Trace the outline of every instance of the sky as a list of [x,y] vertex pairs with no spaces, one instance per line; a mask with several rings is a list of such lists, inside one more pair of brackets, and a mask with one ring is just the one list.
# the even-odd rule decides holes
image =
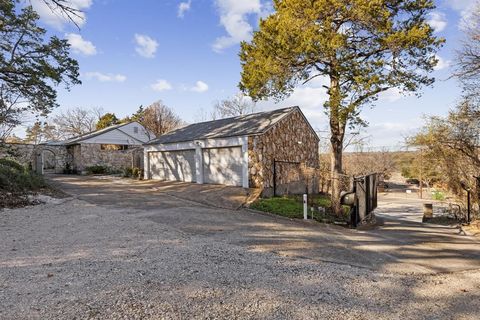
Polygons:
[[[71,5],[83,11],[82,16],[76,20],[79,28],[60,15],[53,13],[39,0],[29,0],[41,17],[40,24],[47,29],[49,34],[67,39],[72,49],[72,56],[79,62],[82,84],[74,87],[69,91],[60,88],[58,94],[59,108],[52,113],[75,107],[89,108],[98,106],[108,112],[113,112],[120,118],[135,112],[140,105],[146,106],[160,99],[188,123],[197,122],[202,113],[209,112],[216,101],[228,98],[237,93],[241,68],[238,56],[240,41],[251,39],[252,32],[258,28],[258,20],[272,12],[271,1],[264,0],[70,0]],[[421,128],[423,115],[445,115],[454,105],[461,93],[456,80],[449,79],[455,52],[462,38],[461,22],[467,19],[475,0],[437,0],[436,8],[429,16],[429,22],[438,36],[446,38],[446,44],[438,53],[439,63],[433,75],[437,80],[432,88],[423,88],[421,97],[405,97],[394,90],[383,93],[373,108],[365,107],[361,115],[370,125],[361,134],[367,137],[368,146],[375,148],[383,147],[398,148],[404,144],[404,138]],[[301,86],[286,100],[276,103],[272,101],[262,102],[257,105],[258,111],[298,105],[321,137],[327,136],[328,122],[322,106],[327,96],[317,80]]]

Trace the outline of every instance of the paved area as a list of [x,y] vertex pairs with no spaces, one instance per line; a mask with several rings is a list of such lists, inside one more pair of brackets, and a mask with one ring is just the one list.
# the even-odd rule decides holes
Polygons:
[[[169,225],[189,234],[207,236],[215,240],[242,246],[258,252],[272,252],[285,256],[332,262],[383,271],[403,273],[427,273],[450,272],[480,269],[480,243],[478,239],[459,234],[459,230],[450,226],[426,225],[421,223],[422,203],[416,200],[391,197],[380,197],[378,215],[385,221],[384,225],[374,230],[351,230],[336,226],[292,220],[240,210],[229,210],[218,208],[219,206],[234,207],[248,197],[241,188],[230,188],[225,190],[220,185],[217,190],[209,186],[93,177],[67,176],[51,176],[65,191],[91,203],[118,208],[129,208],[130,212],[150,221]],[[204,205],[207,194],[212,202],[217,201],[216,207]],[[186,200],[196,194],[201,203]],[[228,205],[230,199],[243,199],[239,201],[233,201],[234,205]],[[198,187],[204,187],[204,192],[199,192]],[[227,192],[230,197],[222,197]],[[189,188],[193,189],[184,195]]]
[[108,176],[95,176],[61,175],[53,174],[48,176],[52,182],[65,192],[77,195],[81,198],[102,205],[143,209],[171,208],[183,206],[183,202],[190,203],[195,202],[205,206],[235,210],[241,207],[258,194],[258,190],[238,187],[218,185],[205,185],[177,182],[164,182],[148,180],[141,181]]
[[[229,210],[180,199],[177,195],[158,191],[159,184],[103,179],[96,183],[88,183],[81,177],[69,179],[59,176],[55,179],[65,191],[77,194],[79,198],[49,199],[46,204],[26,208],[0,211],[0,319],[473,319],[478,319],[480,294],[480,274],[478,270],[461,271],[450,262],[462,258],[466,264],[476,258],[473,248],[466,250],[476,240],[466,237],[456,237],[453,229],[435,226],[409,230],[404,228],[419,228],[413,204],[406,222],[398,203],[383,202],[385,226],[377,230],[355,231],[318,224],[307,224],[241,210]],[[447,250],[444,256],[437,257],[445,247],[445,241],[455,241],[456,254]],[[425,264],[418,260],[420,256],[425,258]],[[408,239],[411,233],[419,235]]]

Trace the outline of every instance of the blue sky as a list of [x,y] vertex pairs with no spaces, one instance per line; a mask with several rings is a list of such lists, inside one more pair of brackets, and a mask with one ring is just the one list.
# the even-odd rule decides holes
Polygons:
[[[41,16],[41,23],[49,32],[68,39],[72,46],[74,59],[79,60],[82,85],[74,87],[70,92],[60,89],[58,100],[60,108],[54,112],[73,107],[100,107],[121,117],[133,113],[140,104],[145,106],[160,99],[188,122],[195,122],[202,110],[209,111],[216,100],[227,98],[238,92],[237,84],[240,78],[240,66],[238,55],[240,41],[249,39],[252,30],[256,28],[259,17],[267,15],[271,10],[271,2],[261,0],[143,0],[139,1],[117,0],[71,0],[71,4],[84,11],[84,20],[78,20],[80,30],[60,16],[53,14],[43,6],[40,0],[30,0]],[[439,53],[441,62],[434,74],[437,80],[433,88],[425,88],[422,98],[401,96],[393,90],[383,95],[373,109],[366,108],[362,115],[371,124],[364,134],[370,136],[370,146],[397,146],[402,144],[404,136],[413,132],[421,126],[421,117],[425,114],[445,115],[461,94],[455,80],[447,80],[454,51],[462,35],[460,24],[474,4],[474,0],[437,0],[437,8],[430,18],[431,24],[438,30],[436,35],[446,37],[447,43]],[[256,107],[259,111],[293,105],[299,105],[315,128],[327,130],[327,122],[322,106],[326,96],[319,83],[311,83],[298,88],[290,98],[280,103],[262,102]]]

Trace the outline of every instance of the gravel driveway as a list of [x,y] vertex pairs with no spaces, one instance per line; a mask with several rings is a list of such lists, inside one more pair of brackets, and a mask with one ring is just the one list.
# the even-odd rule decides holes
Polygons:
[[421,274],[404,274],[374,271],[367,268],[300,258],[257,248],[235,241],[229,241],[222,232],[215,236],[210,232],[189,232],[192,226],[185,228],[160,219],[153,221],[152,210],[121,209],[70,198],[43,205],[0,212],[0,319],[219,319],[414,319],[477,319],[480,311],[480,271],[468,271],[433,275]]

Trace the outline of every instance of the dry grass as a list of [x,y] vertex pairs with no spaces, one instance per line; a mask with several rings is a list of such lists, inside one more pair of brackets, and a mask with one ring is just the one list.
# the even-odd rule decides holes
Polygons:
[[464,231],[465,230],[471,234],[475,236],[480,237],[480,220],[478,220],[471,222],[470,225],[464,227]]

